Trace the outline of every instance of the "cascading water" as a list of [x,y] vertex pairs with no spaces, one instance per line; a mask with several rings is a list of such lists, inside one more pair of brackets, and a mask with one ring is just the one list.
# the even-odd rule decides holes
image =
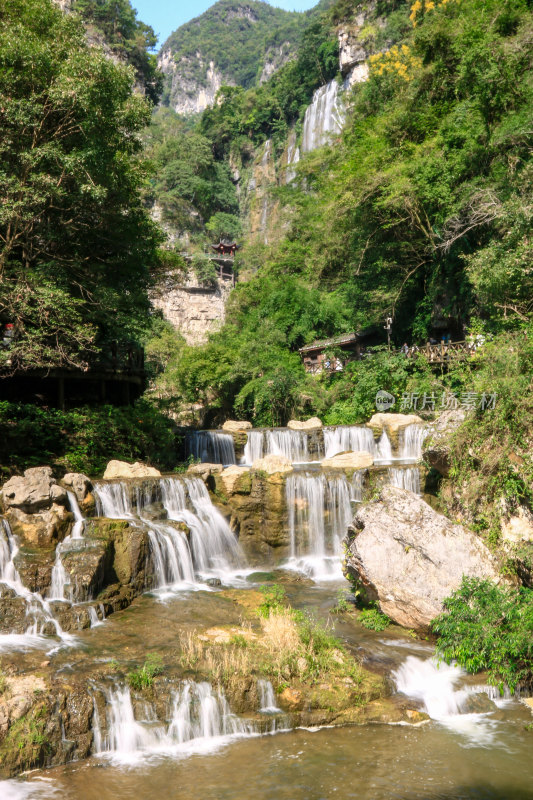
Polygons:
[[0,652],[8,652],[14,650],[46,646],[50,642],[43,636],[43,631],[53,630],[63,643],[70,645],[75,643],[75,637],[63,631],[59,622],[54,616],[51,606],[39,593],[30,591],[23,585],[15,565],[15,559],[19,548],[6,519],[2,519],[0,527],[0,595],[2,591],[1,584],[15,594],[24,599],[26,606],[26,618],[28,622],[24,635],[13,633],[0,635]]
[[420,472],[418,467],[409,467],[407,468],[389,468],[389,481],[390,485],[408,490],[416,494],[420,494]]
[[260,706],[259,711],[265,714],[271,714],[280,713],[281,709],[276,704],[275,696],[273,687],[270,681],[262,679],[257,680],[257,686]]
[[198,582],[198,578],[214,577],[231,580],[237,571],[246,567],[246,561],[236,538],[226,521],[212,503],[204,483],[200,478],[162,478],[157,483],[157,494],[166,512],[168,521],[185,523],[190,535],[164,521],[156,522],[145,517],[145,508],[154,501],[153,483],[146,487],[135,487],[136,504],[134,509],[128,488],[124,483],[99,484],[95,487],[98,514],[113,518],[125,518],[148,529],[156,588],[177,587],[184,584],[192,585]]
[[225,433],[221,431],[196,431],[188,434],[187,439],[188,450],[189,454],[202,462],[211,463],[217,463],[227,465],[236,464],[236,460],[234,446],[234,440],[231,434]]
[[422,457],[422,448],[424,440],[428,434],[426,427],[420,424],[412,424],[401,430],[399,437],[399,458],[403,460],[420,460]]
[[327,143],[332,135],[338,135],[342,130],[345,119],[345,109],[339,94],[339,85],[335,79],[316,90],[311,103],[306,110],[304,120],[302,139],[302,152],[309,152]]
[[468,713],[467,707],[468,699],[482,690],[491,696],[490,687],[455,687],[465,678],[465,673],[457,666],[439,662],[434,658],[424,660],[411,654],[398,669],[391,673],[398,691],[420,702],[427,714],[434,720],[476,741],[477,744],[488,744],[493,738],[496,721],[490,717],[493,712],[477,713]]
[[171,719],[167,725],[157,719],[153,710],[144,715],[148,719],[136,720],[129,688],[124,686],[105,689],[107,733],[103,734],[101,721],[96,701],[93,708],[93,730],[95,751],[109,754],[115,758],[130,762],[138,760],[144,754],[178,749],[201,750],[209,749],[222,743],[231,737],[254,734],[253,724],[239,718],[232,712],[222,691],[213,689],[211,685],[205,682],[186,681],[172,697]]
[[264,451],[264,432],[261,430],[253,430],[248,432],[242,460],[242,464],[252,465],[257,460],[263,457]]
[[288,476],[286,484],[286,496],[289,518],[289,526],[291,553],[289,568],[301,571],[319,580],[342,578],[340,561],[341,543],[352,517],[352,501],[360,500],[361,486],[361,476],[356,472],[351,486],[345,475],[327,476],[323,474],[297,473]]
[[[69,549],[69,544],[74,540],[78,540],[82,539],[85,520],[82,514],[74,492],[67,491],[70,509],[74,516],[75,521],[70,535],[56,546],[56,556],[54,565],[51,576],[51,583],[48,595],[48,599],[59,600],[63,600],[68,599],[71,603],[73,600],[73,587],[71,586],[69,574],[65,570],[62,560],[62,554]],[[65,597],[68,591],[69,597]]]
[[244,449],[244,454],[242,460],[243,464],[251,465],[257,460],[266,455],[280,455],[286,457],[293,463],[308,463],[311,459],[309,449],[309,432],[286,429],[272,429],[268,430],[249,431],[248,439]]
[[324,428],[324,441],[326,457],[330,458],[339,453],[348,451],[357,452],[365,451],[370,453],[376,461],[391,461],[393,457],[390,440],[385,430],[377,443],[371,429],[365,426],[340,426],[335,428]]

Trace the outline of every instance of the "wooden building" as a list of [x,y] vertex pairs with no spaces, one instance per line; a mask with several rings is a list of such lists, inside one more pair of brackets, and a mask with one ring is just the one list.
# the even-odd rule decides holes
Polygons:
[[335,372],[342,371],[346,363],[360,359],[364,349],[363,340],[367,338],[367,334],[353,332],[324,340],[318,340],[299,349],[299,352],[307,372],[312,373],[319,373],[324,371]]
[[212,250],[217,254],[222,257],[227,257],[232,258],[235,256],[236,250],[238,250],[240,246],[236,242],[232,242],[227,240],[221,240],[217,245],[211,245]]

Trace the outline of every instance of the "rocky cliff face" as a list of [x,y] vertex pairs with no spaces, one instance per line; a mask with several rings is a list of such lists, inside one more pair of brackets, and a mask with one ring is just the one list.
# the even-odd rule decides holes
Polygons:
[[254,0],[243,2],[232,0],[220,0],[204,13],[176,30],[164,44],[159,55],[158,64],[165,77],[165,91],[164,102],[180,114],[188,115],[201,112],[213,104],[218,89],[223,85],[239,85],[247,88],[264,82],[292,56],[299,41],[302,32],[310,17],[304,14],[284,11]]

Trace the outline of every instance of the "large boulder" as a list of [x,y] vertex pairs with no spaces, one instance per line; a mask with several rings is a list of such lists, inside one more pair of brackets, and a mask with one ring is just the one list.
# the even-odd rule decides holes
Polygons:
[[367,504],[359,510],[348,532],[345,566],[347,573],[356,580],[370,600],[378,601],[383,612],[400,625],[418,630],[426,630],[432,619],[442,612],[444,599],[460,586],[463,575],[499,581],[498,568],[489,550],[477,536],[460,525],[455,524],[434,510],[418,496],[406,490],[390,486],[383,489],[378,500]]
[[305,421],[290,420],[287,424],[287,428],[298,431],[308,431],[320,429],[324,426],[322,422],[318,417],[312,417]]
[[293,470],[293,466],[290,460],[284,456],[278,455],[268,455],[260,459],[257,459],[253,464],[253,470],[264,472],[269,475],[290,472]]
[[6,517],[14,534],[22,539],[22,543],[32,547],[49,548],[62,540],[70,534],[74,518],[72,514],[63,505],[53,504],[48,510],[28,514],[16,507],[9,508],[6,513]]
[[111,460],[107,465],[105,472],[103,476],[104,480],[131,479],[136,478],[157,477],[161,477],[161,473],[157,469],[148,466],[140,462],[130,463],[117,460]]
[[372,455],[366,451],[352,452],[346,452],[340,453],[332,457],[323,459],[322,464],[322,468],[352,469],[356,470],[368,468],[373,465],[374,461]]
[[245,421],[227,420],[222,427],[223,430],[229,433],[237,433],[248,430],[252,429],[252,425],[249,421]]
[[221,474],[221,480],[224,490],[227,495],[230,495],[234,493],[239,482],[243,475],[248,475],[250,472],[250,467],[232,465],[223,470]]
[[418,415],[414,414],[386,413],[375,413],[366,425],[371,428],[375,438],[379,438],[385,430],[392,444],[395,449],[398,445],[400,431],[413,424],[423,424],[424,422]]
[[466,418],[466,412],[462,409],[447,410],[434,422],[428,425],[429,434],[424,441],[422,454],[425,462],[431,467],[444,477],[448,477],[451,464],[450,461],[450,437]]
[[3,503],[6,509],[16,508],[28,514],[50,508],[54,504],[67,505],[67,495],[65,489],[57,484],[54,479],[51,467],[45,466],[26,469],[23,476],[14,476],[3,485],[2,492]]

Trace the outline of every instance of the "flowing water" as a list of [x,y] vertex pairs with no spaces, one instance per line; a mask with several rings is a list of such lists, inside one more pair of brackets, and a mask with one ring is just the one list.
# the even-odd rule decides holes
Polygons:
[[[156,589],[178,589],[203,583],[206,579],[217,578],[230,582],[247,567],[246,561],[236,538],[225,519],[212,503],[205,485],[200,478],[163,478],[155,485],[148,483],[136,488],[134,498],[126,482],[108,482],[96,485],[97,515],[106,517],[128,519],[133,524],[143,526],[148,530],[154,573],[154,585]],[[162,504],[167,520],[154,521],[146,515],[155,500]],[[183,523],[189,531],[188,535],[172,523]]]
[[234,445],[234,441],[232,435],[221,431],[195,431],[187,435],[186,441],[189,455],[202,462],[222,464],[227,465],[236,464]]
[[267,455],[280,455],[286,457],[294,464],[307,463],[311,460],[309,452],[309,433],[304,431],[297,431],[286,428],[250,431],[244,450],[242,464],[251,465],[257,460]]
[[340,134],[344,125],[345,115],[344,105],[339,94],[339,85],[336,80],[332,81],[316,90],[311,103],[306,110],[304,120],[302,136],[302,152],[309,152],[329,142],[332,136]]
[[421,489],[420,484],[420,472],[418,467],[405,467],[403,468],[389,468],[389,481],[390,485],[410,491],[416,494],[420,494]]
[[369,452],[376,461],[391,461],[393,457],[391,443],[385,430],[377,443],[371,429],[365,426],[338,426],[338,427],[324,429],[325,456],[329,458],[341,452],[350,451],[356,452],[363,451]]

